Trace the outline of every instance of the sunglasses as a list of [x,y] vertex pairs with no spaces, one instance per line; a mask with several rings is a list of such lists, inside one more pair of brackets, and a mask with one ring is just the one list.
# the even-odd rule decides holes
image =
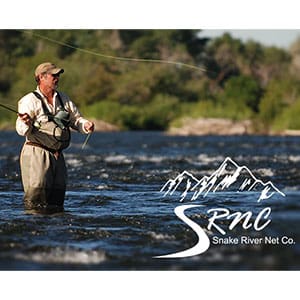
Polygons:
[[59,78],[60,74],[48,74],[55,78]]

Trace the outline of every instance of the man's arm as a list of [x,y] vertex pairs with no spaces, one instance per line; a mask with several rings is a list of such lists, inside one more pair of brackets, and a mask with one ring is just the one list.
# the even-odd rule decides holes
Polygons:
[[20,100],[18,104],[18,117],[16,121],[16,130],[18,134],[22,136],[26,136],[30,131],[32,128],[32,122],[34,115],[32,102],[30,101],[30,97],[27,95]]

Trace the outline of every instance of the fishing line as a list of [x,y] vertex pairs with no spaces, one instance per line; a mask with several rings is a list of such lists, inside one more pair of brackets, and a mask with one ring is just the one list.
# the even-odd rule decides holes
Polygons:
[[[156,63],[174,65],[179,67],[183,67],[196,70],[203,72],[210,72],[205,69],[205,68],[181,62],[176,61],[156,59],[140,58],[134,58],[118,56],[108,55],[101,53],[74,46],[70,44],[50,38],[37,33],[35,33],[31,31],[22,31],[26,34],[30,34],[41,39],[66,47],[88,54],[108,59],[119,60],[117,61],[135,62],[152,63]],[[91,135],[91,133],[89,133],[86,138],[81,148],[84,149]],[[0,105],[4,107],[6,106]]]
[[209,72],[204,68],[200,67],[190,64],[175,61],[167,60],[156,59],[138,58],[134,58],[108,55],[93,51],[74,46],[70,44],[50,38],[33,32],[23,31],[27,34],[32,34],[32,35],[48,41],[62,46],[68,47],[75,50],[88,54],[97,56],[108,59],[112,59],[121,61],[134,62],[155,63],[167,64],[174,65],[181,67],[184,67],[197,70],[203,72]]

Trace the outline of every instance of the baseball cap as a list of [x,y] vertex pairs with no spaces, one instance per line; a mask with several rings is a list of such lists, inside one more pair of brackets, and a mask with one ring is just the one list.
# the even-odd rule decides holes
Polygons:
[[55,74],[59,74],[64,72],[64,69],[60,68],[59,68],[54,64],[50,62],[46,62],[37,66],[37,68],[35,70],[35,77],[36,77],[41,74],[46,73]]

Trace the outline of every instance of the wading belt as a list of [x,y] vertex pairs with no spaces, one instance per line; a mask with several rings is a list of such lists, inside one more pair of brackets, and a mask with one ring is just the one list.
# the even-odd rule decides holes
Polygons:
[[62,152],[61,150],[57,150],[51,149],[41,144],[29,141],[27,141],[26,140],[25,145],[28,145],[38,147],[50,152],[51,153],[56,155],[61,153]]

